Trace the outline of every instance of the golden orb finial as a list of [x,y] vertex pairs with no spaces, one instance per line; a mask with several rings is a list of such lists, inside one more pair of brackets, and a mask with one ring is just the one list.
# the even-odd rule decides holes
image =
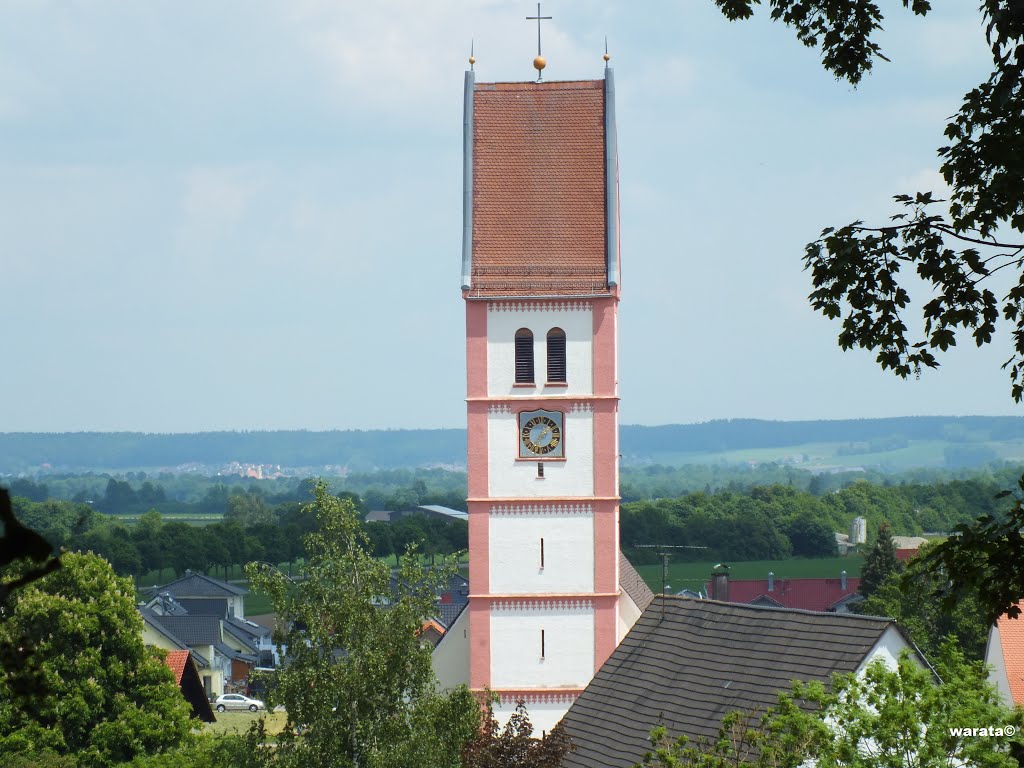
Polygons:
[[468,60],[468,62],[472,65],[474,65],[476,61],[476,59],[475,57],[471,55]]
[[546,59],[542,56],[538,56],[534,58],[533,64],[534,68],[538,70],[538,72],[542,71],[546,66]]
[[606,62],[610,61],[611,56],[607,53],[605,53],[602,58]]

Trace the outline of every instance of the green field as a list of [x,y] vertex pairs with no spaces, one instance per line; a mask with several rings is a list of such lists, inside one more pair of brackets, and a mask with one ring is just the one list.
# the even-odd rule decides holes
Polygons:
[[286,720],[286,713],[282,711],[251,713],[247,711],[245,712],[233,712],[215,713],[217,721],[213,723],[204,724],[204,731],[216,734],[236,733],[241,734],[246,732],[252,723],[259,719],[264,720],[268,735],[275,736],[283,730]]
[[[731,577],[737,579],[766,579],[769,571],[773,572],[777,578],[838,578],[843,569],[852,577],[860,575],[863,560],[861,556],[826,558],[753,561],[729,563]],[[685,588],[703,591],[716,562],[692,562],[670,563],[668,569],[668,582],[671,592],[677,592]],[[662,565],[658,564],[636,566],[636,570],[654,592],[661,592]]]
[[[222,513],[161,513],[161,519],[162,523],[177,522],[200,526],[221,522],[225,519]],[[136,524],[142,515],[136,514],[117,514],[111,516],[118,522],[130,525]]]
[[[658,452],[651,455],[652,462],[670,465],[697,464],[702,465],[760,463],[774,462],[788,464],[798,468],[814,470],[860,467],[865,468],[879,468],[895,472],[924,467],[942,467],[946,464],[945,449],[954,444],[944,440],[910,440],[906,446],[898,449],[873,452],[842,454],[839,450],[850,447],[850,443],[838,442],[807,443],[780,447],[753,448],[718,452]],[[993,452],[992,458],[1007,461],[1024,461],[1024,441],[1018,440],[972,442],[968,445],[987,448]]]

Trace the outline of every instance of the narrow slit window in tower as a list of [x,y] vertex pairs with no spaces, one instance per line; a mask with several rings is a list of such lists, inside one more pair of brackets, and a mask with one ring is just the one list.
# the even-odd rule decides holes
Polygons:
[[540,568],[543,569],[544,567],[544,539],[542,536],[540,539]]
[[541,649],[540,658],[543,659],[545,658],[545,630],[541,628],[540,633],[540,637]]

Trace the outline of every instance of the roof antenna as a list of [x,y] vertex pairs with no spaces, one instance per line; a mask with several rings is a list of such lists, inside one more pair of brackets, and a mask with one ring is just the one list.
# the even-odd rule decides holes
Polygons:
[[471,71],[474,71],[475,60],[476,61],[474,53],[474,41],[471,37],[471,52],[470,56],[468,60],[470,64]]
[[537,83],[542,82],[542,71],[546,65],[546,61],[541,52],[541,20],[551,20],[552,16],[541,16],[541,3],[537,2],[537,16],[533,17],[526,17],[527,20],[537,20],[538,36],[538,46],[537,55],[533,63],[534,68],[538,71]]
[[[656,555],[662,558],[662,594],[663,598],[660,605],[661,609],[661,615],[659,623],[664,619],[665,601],[664,597],[669,594],[670,588],[668,582],[668,560],[671,553],[664,551],[656,551]],[[634,548],[643,548],[659,550],[678,549],[696,549],[705,550],[710,548],[706,546],[686,545],[639,544],[633,544]]]

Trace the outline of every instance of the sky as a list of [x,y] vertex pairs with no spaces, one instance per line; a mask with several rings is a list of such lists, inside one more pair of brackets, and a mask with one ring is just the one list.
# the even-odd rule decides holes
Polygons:
[[[473,41],[477,81],[532,80],[536,40],[535,4],[518,0],[350,2],[346,0],[152,0],[0,0],[0,431],[191,431],[465,427],[465,310],[460,290],[463,73]],[[838,324],[811,311],[802,248],[825,227],[895,214],[892,194],[942,188],[935,151],[964,93],[988,76],[990,60],[976,3],[944,3],[924,20],[890,2],[881,44],[887,56],[856,90],[821,70],[818,53],[799,44],[792,31],[765,18],[730,24],[709,0],[553,0],[543,3],[545,79],[601,79],[606,35],[616,78],[621,200],[620,417],[625,424],[689,423],[728,418],[821,419],[1017,413],[1001,363],[1011,354],[1008,333],[989,348],[960,347],[915,381],[880,371],[871,352],[838,350]]]

